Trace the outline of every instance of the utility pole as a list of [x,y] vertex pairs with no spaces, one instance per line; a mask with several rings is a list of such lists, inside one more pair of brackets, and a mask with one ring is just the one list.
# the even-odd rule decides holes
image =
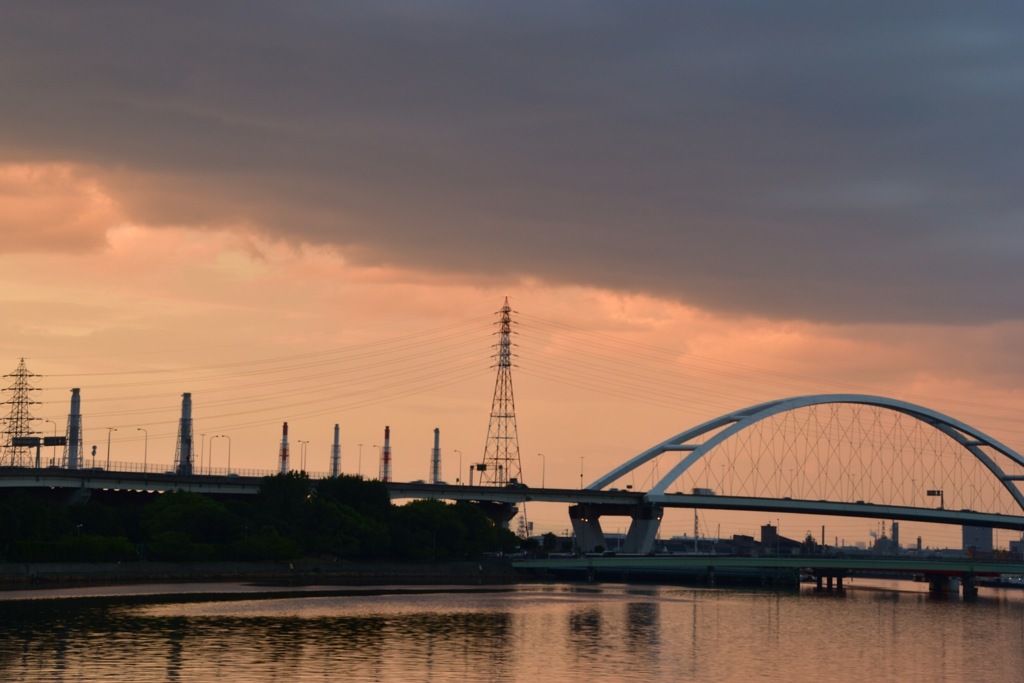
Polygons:
[[30,398],[30,392],[39,390],[28,383],[32,378],[39,377],[27,369],[23,357],[14,372],[2,377],[13,380],[6,390],[13,393],[12,398],[2,403],[11,406],[2,435],[6,437],[0,461],[0,465],[20,466],[24,464],[23,459],[27,452],[30,459],[30,451],[26,439],[36,434],[31,427],[31,422],[36,419],[29,412],[29,407],[41,403]]
[[522,483],[522,475],[511,372],[512,346],[511,340],[512,330],[511,308],[506,297],[500,313],[496,360],[497,373],[483,461],[484,468],[480,470],[480,485],[502,486],[512,482]]
[[[496,359],[497,372],[487,437],[483,459],[477,469],[480,475],[479,485],[494,486],[522,485],[522,475],[511,373],[512,362],[512,328],[511,309],[507,297],[499,313],[499,326]],[[505,519],[499,523],[506,527],[516,514],[521,514],[520,528],[527,529],[525,504],[519,507],[510,504],[505,511]]]

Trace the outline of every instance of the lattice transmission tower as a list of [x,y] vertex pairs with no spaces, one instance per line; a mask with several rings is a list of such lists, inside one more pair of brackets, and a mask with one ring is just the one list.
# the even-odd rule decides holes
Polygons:
[[483,485],[504,486],[522,481],[521,467],[511,371],[512,365],[512,329],[511,309],[506,296],[500,315],[496,360],[497,375],[483,460],[476,468],[479,473],[479,483]]
[[11,397],[2,404],[10,407],[1,435],[3,439],[3,449],[0,461],[1,465],[22,466],[29,465],[33,460],[33,446],[17,445],[17,440],[39,434],[32,430],[31,422],[38,419],[30,415],[30,406],[41,403],[31,399],[31,392],[39,389],[30,385],[30,380],[40,376],[30,372],[22,358],[14,373],[3,375],[4,379],[12,379],[11,384],[5,390],[11,393]]

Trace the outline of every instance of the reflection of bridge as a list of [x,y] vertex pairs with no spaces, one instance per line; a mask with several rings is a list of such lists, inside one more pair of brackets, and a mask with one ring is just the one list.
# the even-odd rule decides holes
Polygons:
[[[601,516],[623,516],[632,519],[622,551],[641,554],[651,552],[665,508],[687,508],[760,511],[888,519],[1024,530],[1024,497],[1019,487],[1024,478],[1024,459],[1013,450],[957,420],[919,406],[880,397],[841,394],[799,397],[766,403],[724,415],[665,440],[620,465],[584,489],[557,489],[388,483],[392,499],[430,498],[514,505],[527,502],[570,503],[570,518],[579,546],[587,552],[606,545],[600,523]],[[264,473],[204,475],[83,469],[5,467],[0,468],[0,487],[43,487],[84,491],[102,489],[155,491],[178,490],[216,494],[254,494]]]

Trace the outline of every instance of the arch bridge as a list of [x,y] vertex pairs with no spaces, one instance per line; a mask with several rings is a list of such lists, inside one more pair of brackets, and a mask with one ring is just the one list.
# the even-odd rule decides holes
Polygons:
[[627,516],[632,519],[622,551],[647,554],[653,547],[665,508],[703,508],[852,516],[1024,530],[1024,458],[1014,450],[961,421],[922,406],[883,397],[852,394],[827,394],[788,398],[759,404],[717,417],[656,444],[600,477],[585,489],[590,491],[641,490],[649,486],[640,503],[631,506],[581,503],[570,508],[570,518],[580,547],[586,551],[606,546],[600,523],[601,516]]

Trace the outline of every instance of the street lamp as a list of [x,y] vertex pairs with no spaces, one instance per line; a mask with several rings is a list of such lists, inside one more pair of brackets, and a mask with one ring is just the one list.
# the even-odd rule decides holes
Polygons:
[[218,435],[224,438],[228,439],[228,448],[227,469],[229,476],[231,472],[231,437],[227,435]]
[[146,469],[148,454],[148,431],[144,428],[140,427],[136,430],[144,432],[144,452],[143,473],[145,473]]
[[379,445],[374,444],[373,447],[378,449],[378,461],[379,463],[382,458],[382,447]]
[[583,486],[583,479],[584,475],[583,470],[584,456],[580,456],[581,465],[580,474],[580,487],[582,490]]
[[214,435],[210,437],[210,450],[208,454],[207,461],[207,470],[209,475],[212,475],[212,462],[213,444],[215,439],[220,437],[222,435]]
[[306,447],[308,444],[308,440],[297,440],[300,445],[300,453],[301,469],[304,473],[306,470]]
[[458,454],[459,458],[458,475],[456,480],[456,484],[461,484],[462,458],[462,452],[455,448],[454,452]]
[[199,472],[203,471],[202,470],[202,465],[204,457],[205,449],[205,439],[206,435],[203,433],[201,433],[201,445],[199,457]]
[[110,457],[111,439],[111,435],[113,431],[117,431],[117,428],[112,428],[108,427],[108,440],[107,451],[106,468],[109,472],[110,468]]
[[546,466],[546,458],[544,454],[538,452],[538,456],[542,459],[542,488],[545,488],[545,484],[546,478],[545,480]]
[[360,444],[358,444],[359,448],[358,465],[358,475],[361,479],[361,456],[363,445],[361,442]]
[[[46,419],[43,421],[53,424],[54,432],[54,437],[58,436],[57,435],[57,425],[55,421],[48,419]],[[51,449],[51,465],[56,465],[55,458],[55,452],[56,444]]]

